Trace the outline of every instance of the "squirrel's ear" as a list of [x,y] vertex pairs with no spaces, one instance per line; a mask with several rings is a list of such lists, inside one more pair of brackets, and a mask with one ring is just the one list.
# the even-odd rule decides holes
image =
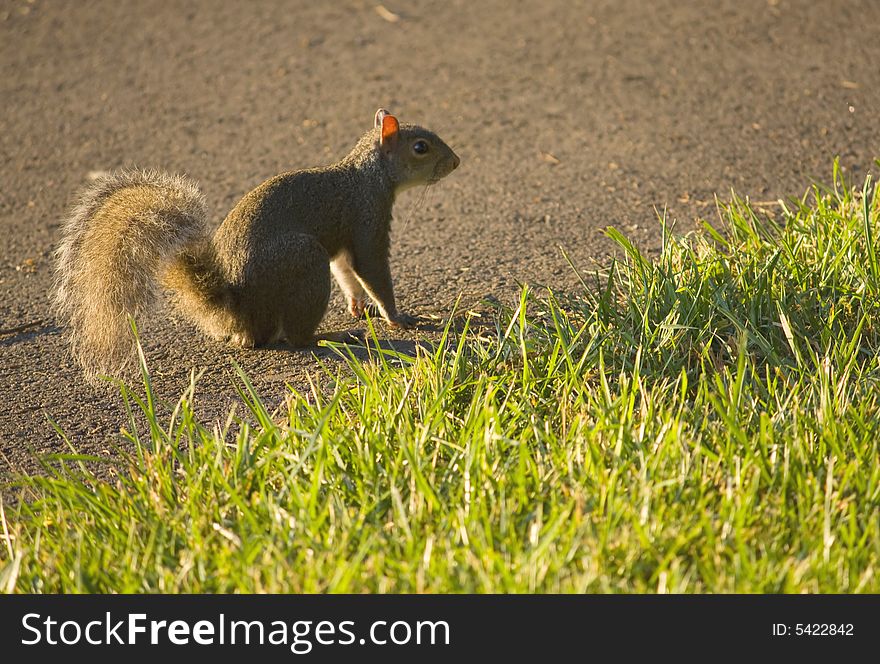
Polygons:
[[385,113],[381,120],[381,134],[380,145],[384,147],[386,146],[391,147],[395,144],[398,136],[399,126],[398,120],[392,115]]
[[376,112],[374,122],[374,127],[382,127],[383,118],[390,113],[384,108],[379,108]]

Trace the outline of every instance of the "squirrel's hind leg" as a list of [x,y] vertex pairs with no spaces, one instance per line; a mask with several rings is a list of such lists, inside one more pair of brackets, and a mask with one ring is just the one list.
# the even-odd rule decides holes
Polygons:
[[311,245],[310,249],[301,254],[296,266],[295,272],[287,277],[286,300],[282,306],[281,326],[283,335],[292,346],[303,347],[315,344],[315,333],[328,308],[331,291],[331,274],[329,257],[321,245],[315,239],[309,238]]
[[308,346],[314,343],[316,331],[327,309],[331,288],[330,263],[328,254],[316,239],[307,235],[297,235],[278,242],[272,248],[272,255],[256,257],[246,270],[246,277],[236,289],[237,300],[235,333],[230,335],[232,342],[244,347],[259,347],[284,339],[294,346]]

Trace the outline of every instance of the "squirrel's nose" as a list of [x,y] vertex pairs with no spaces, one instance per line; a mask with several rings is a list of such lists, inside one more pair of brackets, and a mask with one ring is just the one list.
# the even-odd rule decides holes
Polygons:
[[460,164],[460,159],[457,155],[453,153],[452,158],[452,168],[453,170],[457,168]]

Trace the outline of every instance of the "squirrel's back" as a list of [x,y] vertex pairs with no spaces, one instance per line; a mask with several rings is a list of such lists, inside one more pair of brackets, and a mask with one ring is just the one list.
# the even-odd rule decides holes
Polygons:
[[[364,169],[346,168],[335,164],[328,167],[285,172],[265,181],[244,196],[229,213],[213,237],[227,275],[234,281],[245,269],[244,260],[253,258],[252,249],[258,243],[270,251],[274,245],[281,245],[286,237],[304,234],[316,238],[331,256],[341,249],[341,241],[349,236],[349,230],[375,218],[385,220],[390,219],[394,196],[390,188],[382,185],[379,175]],[[258,259],[265,260],[268,256],[263,252]]]

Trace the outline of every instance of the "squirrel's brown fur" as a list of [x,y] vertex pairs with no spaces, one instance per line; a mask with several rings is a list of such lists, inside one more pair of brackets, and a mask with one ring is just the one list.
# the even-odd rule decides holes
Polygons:
[[159,283],[176,292],[177,307],[211,336],[251,348],[284,339],[297,346],[310,344],[329,302],[331,271],[339,283],[354,315],[361,315],[369,296],[388,323],[407,328],[415,319],[397,311],[388,262],[391,213],[396,194],[407,187],[434,183],[458,167],[459,158],[436,134],[414,125],[399,125],[395,118],[380,108],[374,126],[341,161],[326,167],[284,173],[267,180],[242,198],[211,237],[207,232],[205,202],[195,183],[186,178],[153,171],[124,170],[102,178],[87,189],[64,225],[57,255],[56,305],[69,330],[72,351],[89,377],[121,374],[133,358],[133,341],[127,318],[144,315],[155,303]]

